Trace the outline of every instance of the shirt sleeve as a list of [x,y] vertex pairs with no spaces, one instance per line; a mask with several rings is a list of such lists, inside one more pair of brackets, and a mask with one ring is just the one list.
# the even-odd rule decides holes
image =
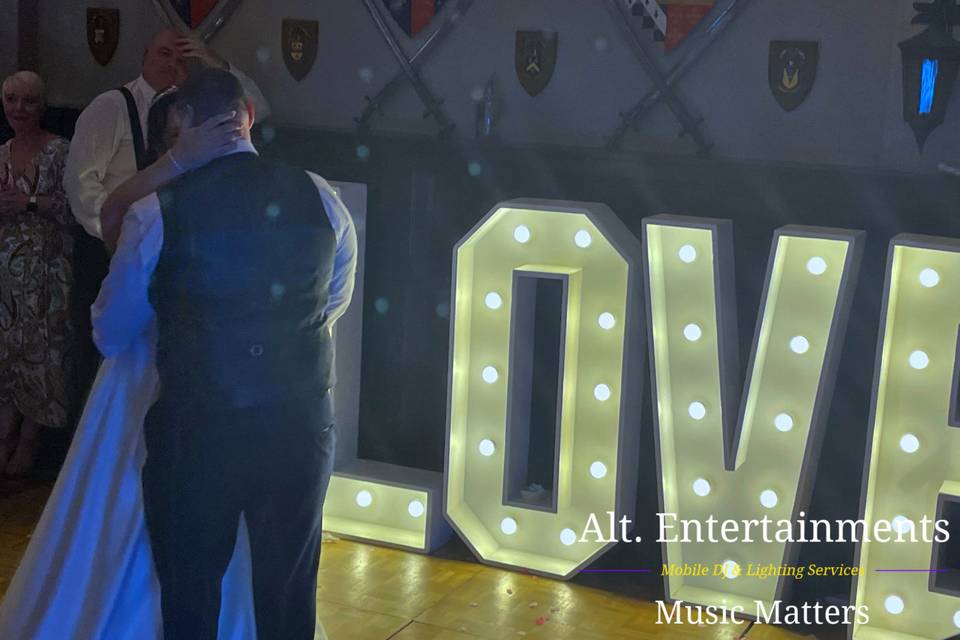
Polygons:
[[121,105],[117,97],[108,93],[100,95],[82,112],[77,122],[74,135],[71,142],[64,175],[64,185],[74,216],[87,232],[98,238],[102,237],[99,216],[101,208],[108,195],[103,183],[110,163],[119,148],[121,135]]
[[351,215],[333,188],[323,178],[308,171],[323,200],[326,212],[335,233],[337,244],[331,281],[329,298],[325,312],[328,325],[332,327],[336,320],[345,313],[351,301],[354,288],[357,257],[357,235]]
[[232,65],[230,65],[230,71],[239,81],[247,98],[253,103],[255,110],[255,117],[257,121],[264,121],[270,116],[272,112],[268,101],[256,83],[249,77],[241,71]]
[[134,204],[124,219],[116,251],[111,260],[109,272],[102,284],[99,295],[91,309],[94,341],[104,357],[112,357],[124,351],[146,328],[155,313],[149,301],[149,283],[158,260],[163,238],[161,210],[157,194],[151,194]]

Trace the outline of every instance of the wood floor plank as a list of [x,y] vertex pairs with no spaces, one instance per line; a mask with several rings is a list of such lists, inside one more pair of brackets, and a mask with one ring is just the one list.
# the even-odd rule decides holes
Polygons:
[[433,626],[421,623],[413,622],[388,640],[477,640],[478,636]]
[[[593,588],[495,568],[462,559],[433,557],[333,538],[323,542],[317,592],[318,619],[322,621],[327,640],[516,640],[649,640],[665,638],[672,640],[773,640],[804,640],[844,638],[842,628],[804,635],[765,625],[754,625],[744,637],[747,625],[689,626],[658,626],[656,604]],[[53,485],[49,481],[0,486],[0,598],[8,587]]]
[[411,619],[430,607],[468,580],[480,569],[479,565],[434,558],[418,554],[342,540],[326,542],[322,545],[320,570],[318,577],[318,598],[358,608]]
[[385,640],[393,636],[411,622],[407,619],[335,603],[318,600],[317,605],[317,617],[321,621],[328,640]]
[[754,624],[747,635],[746,640],[816,640],[816,636],[809,634],[795,633],[782,628],[763,624]]
[[[655,605],[592,589],[528,575],[483,567],[472,579],[416,618],[418,622],[474,634],[493,640],[515,637],[597,640],[625,640],[663,637],[667,629],[656,624],[657,611]],[[669,627],[670,637],[679,639],[696,638],[732,640],[740,636],[746,628],[746,624],[710,627]]]

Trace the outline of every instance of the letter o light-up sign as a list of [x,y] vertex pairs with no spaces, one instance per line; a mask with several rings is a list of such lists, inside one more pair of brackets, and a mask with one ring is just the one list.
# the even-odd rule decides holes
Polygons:
[[[609,512],[632,519],[636,501],[639,417],[643,370],[643,320],[640,281],[641,250],[636,238],[605,205],[516,199],[497,206],[455,247],[447,431],[445,512],[449,521],[482,562],[563,578],[570,577],[615,543],[579,539],[593,513],[604,523]],[[530,363],[524,354],[533,338],[530,317],[522,312],[536,295],[528,285],[531,279],[560,280],[563,290],[556,442],[529,442]],[[554,488],[548,505],[535,505],[518,500],[513,491],[527,450],[540,447],[555,450]]]

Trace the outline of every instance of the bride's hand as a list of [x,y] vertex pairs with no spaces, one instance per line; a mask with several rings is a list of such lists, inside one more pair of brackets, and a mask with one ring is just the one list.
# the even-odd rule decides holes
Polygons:
[[189,109],[183,118],[177,141],[170,151],[175,163],[188,171],[204,165],[213,159],[221,155],[233,145],[237,140],[242,139],[242,124],[235,110],[211,117],[205,123],[192,127],[192,113]]

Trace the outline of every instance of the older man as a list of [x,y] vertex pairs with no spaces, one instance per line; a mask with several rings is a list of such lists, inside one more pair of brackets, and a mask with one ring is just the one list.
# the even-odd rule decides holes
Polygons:
[[[152,100],[157,93],[184,81],[188,63],[192,58],[209,67],[224,68],[238,78],[247,97],[254,105],[261,122],[269,113],[269,105],[254,82],[197,39],[169,29],[160,32],[147,44],[142,63],[142,75],[119,90],[110,90],[96,97],[79,117],[71,144],[65,175],[65,186],[75,217],[90,235],[101,239],[100,210],[109,193],[143,167],[141,155],[146,134],[146,120]],[[130,117],[135,109],[137,118]]]

